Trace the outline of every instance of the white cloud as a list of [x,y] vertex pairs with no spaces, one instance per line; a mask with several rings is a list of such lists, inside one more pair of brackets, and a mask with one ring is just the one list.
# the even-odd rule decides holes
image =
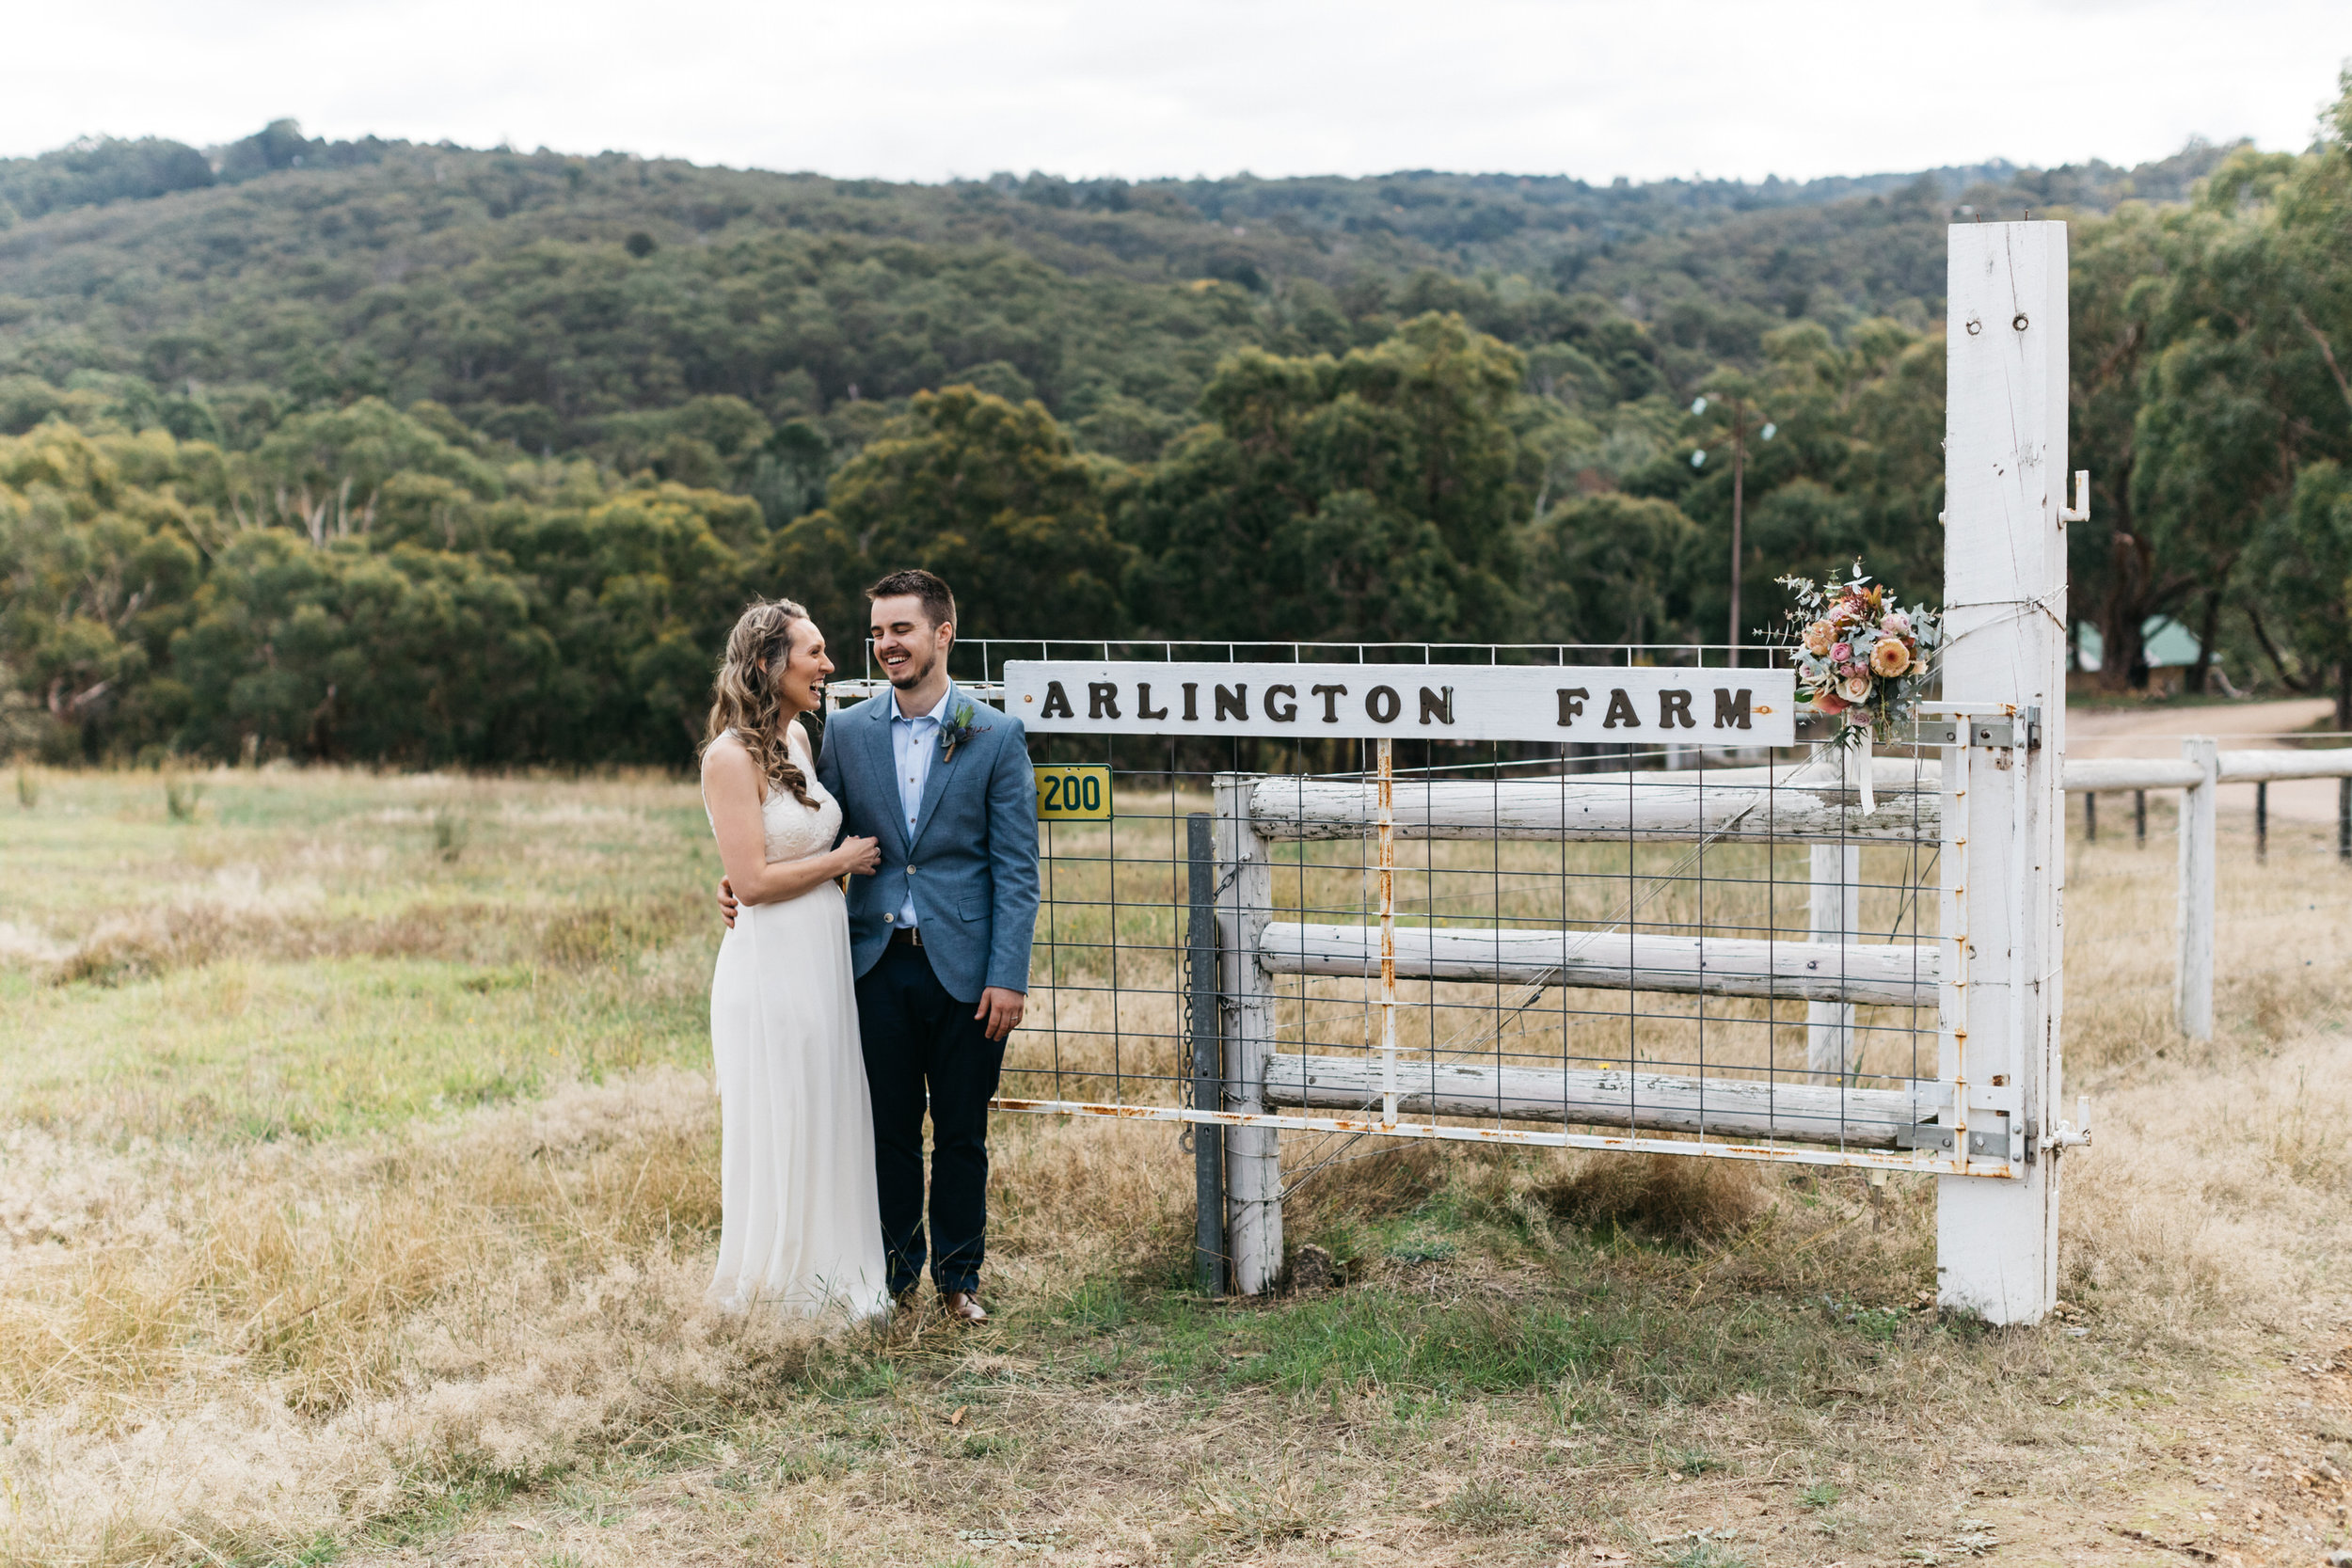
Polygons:
[[1058,0],[898,0],[857,6],[681,0],[660,9],[610,0],[501,7],[446,0],[294,5],[288,0],[87,0],[10,17],[11,86],[0,99],[0,153],[27,154],[92,132],[223,141],[291,114],[314,134],[669,153],[711,162],[915,180],[1036,167],[1078,174],[1365,173],[1411,166],[1630,177],[1855,173],[2007,157],[2028,163],[2161,157],[2196,134],[2299,149],[2352,47],[2352,10],[2337,0],[1961,0],[1937,8],[1820,0],[1697,0],[1645,7],[1588,0],[1459,0],[1443,7],[1390,0],[1193,0],[1153,7]]

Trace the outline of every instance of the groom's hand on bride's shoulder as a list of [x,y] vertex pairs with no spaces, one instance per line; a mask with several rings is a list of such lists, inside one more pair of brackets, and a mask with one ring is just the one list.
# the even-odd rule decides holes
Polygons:
[[724,924],[731,930],[735,926],[739,906],[728,879],[723,878],[719,888],[718,902]]
[[1022,992],[1000,987],[989,987],[984,989],[975,1018],[984,1022],[984,1034],[992,1041],[1002,1041],[1021,1022],[1025,1009],[1025,995]]

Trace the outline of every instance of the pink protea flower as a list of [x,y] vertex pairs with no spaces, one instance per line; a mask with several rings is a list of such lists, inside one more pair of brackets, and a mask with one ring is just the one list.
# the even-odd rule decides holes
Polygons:
[[1881,678],[1892,678],[1901,676],[1911,666],[1911,656],[1908,647],[1899,637],[1889,636],[1881,640],[1873,648],[1870,658],[1871,671]]

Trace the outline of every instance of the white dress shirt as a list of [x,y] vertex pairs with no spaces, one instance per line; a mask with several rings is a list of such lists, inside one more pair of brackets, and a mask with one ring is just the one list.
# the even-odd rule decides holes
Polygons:
[[[937,736],[956,694],[952,681],[931,711],[910,719],[900,706],[898,693],[892,693],[891,740],[897,782],[910,854],[928,774],[938,751]],[[897,917],[898,926],[913,930],[919,924],[909,882],[908,895]]]

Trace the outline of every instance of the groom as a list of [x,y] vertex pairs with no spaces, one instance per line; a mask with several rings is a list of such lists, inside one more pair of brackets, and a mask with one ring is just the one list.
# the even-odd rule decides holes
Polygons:
[[[834,715],[824,733],[818,779],[843,806],[843,834],[879,839],[882,862],[873,875],[850,879],[848,907],[863,1051],[872,1105],[880,1210],[892,1293],[907,1303],[928,1260],[947,1317],[971,1323],[986,1320],[977,1293],[984,1251],[987,1108],[996,1089],[1008,1035],[1022,1022],[1040,892],[1035,784],[1021,721],[971,699],[946,674],[957,610],[947,584],[927,570],[892,572],[867,590],[872,649],[894,690]],[[926,1246],[923,1122],[928,1108],[933,1135]]]

